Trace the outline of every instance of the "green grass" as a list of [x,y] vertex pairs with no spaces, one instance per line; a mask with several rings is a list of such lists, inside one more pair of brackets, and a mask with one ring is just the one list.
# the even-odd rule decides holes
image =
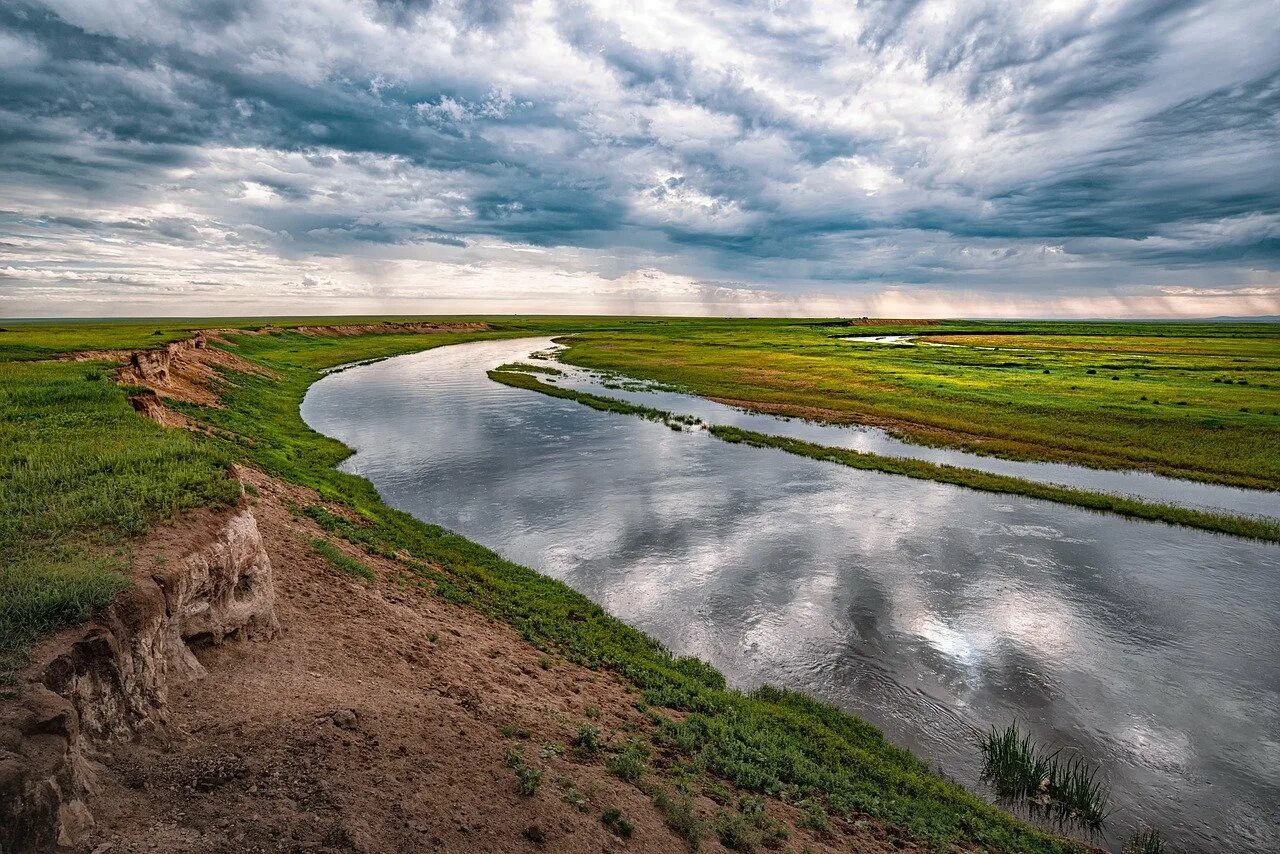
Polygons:
[[[988,492],[1017,495],[1072,505],[1093,511],[1111,513],[1134,519],[1161,522],[1280,543],[1280,523],[1251,517],[1228,515],[1145,501],[1118,495],[1040,483],[1011,476],[919,460],[834,447],[722,425],[708,426],[710,435],[727,442],[776,449],[813,459],[837,463],[855,468],[936,481]],[[586,392],[549,385],[528,374],[511,371],[489,371],[489,377],[500,383],[578,402],[600,411],[633,415],[678,427],[701,422],[693,418]]]
[[81,363],[0,362],[0,678],[22,665],[28,645],[43,632],[83,620],[125,586],[129,539],[145,532],[154,523],[189,508],[234,502],[240,487],[227,475],[230,454],[183,431],[167,430],[135,414],[123,389],[106,380],[106,366]]
[[1143,827],[1135,831],[1124,848],[1124,854],[1168,854],[1168,850],[1159,831],[1151,828]]
[[548,384],[529,374],[518,371],[513,367],[505,366],[486,372],[490,379],[508,386],[541,392],[549,396],[575,401],[599,411],[635,416],[678,427],[684,425],[689,426],[701,423],[695,416],[679,415],[655,408]]
[[1080,756],[1062,757],[1062,751],[1046,751],[1013,723],[1005,731],[993,727],[979,738],[978,745],[983,755],[982,779],[990,784],[1001,798],[1024,805],[1035,814],[1043,815],[1061,825],[1078,825],[1093,833],[1103,830],[1109,811],[1109,790],[1097,779],[1098,769]]
[[506,763],[514,771],[517,782],[517,790],[521,795],[530,796],[535,794],[540,784],[543,773],[541,769],[526,763],[521,748],[508,748],[506,755]]
[[536,373],[554,376],[563,376],[564,372],[560,369],[545,365],[518,363],[507,363],[497,367],[493,370],[503,372],[512,371],[517,372]]
[[310,543],[314,552],[326,558],[335,569],[351,577],[369,581],[376,581],[376,575],[369,567],[345,554],[328,541],[322,538],[313,538]]
[[615,808],[610,808],[603,811],[601,821],[610,832],[623,839],[630,838],[633,832],[633,825],[622,815],[621,811]]
[[[894,324],[851,326],[822,321],[651,327],[581,333],[567,337],[563,362],[673,385],[698,395],[731,401],[749,408],[847,422],[882,424],[913,440],[1013,458],[1060,461],[1105,468],[1137,468],[1168,475],[1255,488],[1280,489],[1280,450],[1273,438],[1280,429],[1280,324],[996,323],[946,322],[922,326]],[[908,332],[960,347],[892,346],[844,341],[842,336]]]

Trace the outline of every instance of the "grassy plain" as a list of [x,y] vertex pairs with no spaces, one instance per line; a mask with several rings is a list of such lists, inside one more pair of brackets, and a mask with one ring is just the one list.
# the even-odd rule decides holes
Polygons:
[[[326,503],[346,508],[341,516],[321,503],[298,509],[320,523],[331,537],[342,538],[374,554],[395,558],[438,594],[514,625],[529,642],[593,667],[608,668],[634,684],[653,715],[652,746],[674,756],[689,779],[709,776],[805,805],[817,825],[831,817],[868,818],[943,850],[951,846],[1011,851],[1077,851],[1076,844],[1049,836],[995,809],[934,773],[909,753],[885,741],[877,729],[856,718],[792,692],[765,687],[749,695],[727,689],[723,677],[703,662],[673,656],[652,639],[614,619],[575,591],[436,526],[426,525],[383,504],[369,482],[334,469],[349,452],[343,445],[309,430],[297,411],[306,389],[327,366],[482,338],[560,331],[629,326],[628,321],[508,322],[499,330],[464,334],[321,337],[290,331],[230,337],[230,348],[273,375],[234,374],[220,391],[223,408],[183,405],[186,416],[211,428],[210,436],[165,430],[131,412],[123,390],[95,376],[96,366],[62,362],[11,361],[4,366],[32,390],[0,397],[7,450],[0,462],[0,480],[24,483],[4,510],[7,555],[26,555],[16,566],[8,559],[0,572],[4,622],[27,620],[9,593],[31,579],[44,584],[73,569],[96,584],[71,607],[25,624],[23,640],[58,621],[75,620],[119,588],[129,537],[186,506],[229,500],[232,494],[223,470],[231,460],[249,463],[275,476],[315,489]],[[34,345],[46,355],[60,347],[109,347],[86,333],[51,345],[10,340],[12,354],[29,361]],[[85,556],[101,556],[103,543],[111,560],[100,564],[65,562],[57,544],[82,541]],[[138,329],[116,330],[112,341],[133,341]],[[117,499],[129,512],[113,512]]]
[[[1052,460],[1105,468],[1136,468],[1179,477],[1264,489],[1280,487],[1280,324],[987,323],[945,322],[929,324],[881,322],[859,326],[812,321],[586,332],[569,337],[564,362],[674,385],[694,393],[760,410],[837,421],[886,425],[913,440],[1013,458]],[[900,346],[846,341],[846,335],[919,334],[922,341],[951,346]]]
[[92,608],[105,602],[125,585],[123,545],[157,521],[184,509],[227,502],[239,493],[226,474],[227,453],[182,431],[168,430],[135,414],[123,391],[110,380],[111,366],[98,363],[48,362],[0,362],[0,677],[19,663],[24,649],[39,632],[87,618]]

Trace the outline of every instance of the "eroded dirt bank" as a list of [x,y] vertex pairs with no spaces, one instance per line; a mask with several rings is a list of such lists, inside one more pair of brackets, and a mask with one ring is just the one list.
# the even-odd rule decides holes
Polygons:
[[0,850],[21,851],[47,841],[68,845],[84,837],[94,821],[89,804],[101,778],[95,758],[110,745],[163,733],[169,721],[169,695],[175,686],[207,675],[196,652],[229,639],[269,641],[278,634],[272,565],[249,503],[245,499],[232,509],[189,513],[178,527],[156,532],[146,547],[157,550],[150,561],[136,564],[131,586],[88,624],[63,631],[37,648],[19,681],[17,693],[0,707]]
[[[93,734],[80,750],[86,785],[64,821],[62,842],[73,851],[515,851],[688,850],[644,791],[669,783],[661,754],[637,786],[606,770],[610,749],[652,726],[636,705],[637,694],[616,678],[540,652],[511,629],[422,587],[397,561],[365,554],[338,540],[334,545],[377,573],[373,583],[345,576],[312,548],[322,529],[290,509],[316,502],[315,495],[248,470],[240,473],[251,495],[245,499],[271,566],[274,618],[254,623],[261,631],[233,633],[221,643],[199,631],[182,647],[193,657],[188,668],[172,668],[165,696],[146,697],[147,724]],[[891,835],[850,825],[819,832],[796,828],[801,812],[774,800],[766,808],[786,829],[792,850],[897,850]],[[216,528],[215,519],[193,514],[156,530],[136,553],[139,578],[171,564],[192,565],[184,554]],[[533,795],[521,794],[507,754],[514,749],[542,776]],[[619,837],[600,820],[606,809],[617,809],[632,826],[630,838]],[[581,726],[598,728],[602,748],[588,752],[573,745]],[[698,793],[696,808],[709,818],[719,805]],[[67,642],[61,635],[40,649],[42,657]],[[711,836],[703,849],[719,846]]]

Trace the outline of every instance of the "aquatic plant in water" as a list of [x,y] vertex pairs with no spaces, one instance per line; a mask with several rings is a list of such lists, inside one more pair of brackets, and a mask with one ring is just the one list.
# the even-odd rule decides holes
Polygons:
[[1153,828],[1141,827],[1132,836],[1124,849],[1125,854],[1167,854],[1168,850],[1159,832]]
[[1027,734],[1022,733],[1015,722],[1003,731],[993,727],[977,740],[985,761],[980,775],[984,782],[990,783],[1000,798],[1026,806],[1032,814],[1046,817],[1060,825],[1076,825],[1093,833],[1101,831],[1109,814],[1109,787],[1098,779],[1098,767],[1079,756],[1062,757],[1062,750],[1047,752]]

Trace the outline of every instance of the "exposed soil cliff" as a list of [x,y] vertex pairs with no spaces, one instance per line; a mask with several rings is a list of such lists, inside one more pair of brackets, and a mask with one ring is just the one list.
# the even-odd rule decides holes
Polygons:
[[172,560],[135,569],[132,585],[89,624],[62,633],[37,649],[20,685],[18,700],[0,705],[0,851],[18,851],[52,839],[68,845],[84,835],[93,822],[85,797],[95,789],[97,775],[93,759],[106,743],[136,738],[166,725],[171,687],[206,674],[193,649],[233,638],[271,638],[278,630],[271,562],[247,502],[228,512],[191,514]]

